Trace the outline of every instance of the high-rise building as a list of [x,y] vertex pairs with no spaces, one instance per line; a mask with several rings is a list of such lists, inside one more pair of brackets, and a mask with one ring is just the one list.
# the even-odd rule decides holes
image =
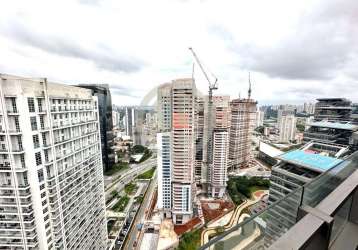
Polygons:
[[173,81],[172,86],[172,168],[173,172],[172,176],[173,214],[173,222],[176,224],[181,224],[187,222],[192,217],[193,211],[193,201],[195,194],[194,171],[194,163],[195,155],[194,144],[195,136],[194,132],[196,89],[193,79],[189,78],[190,79],[181,79]]
[[166,83],[161,85],[158,89],[157,98],[157,103],[158,125],[158,131],[171,131],[172,117],[172,93],[171,95],[172,88],[172,84],[170,83]]
[[158,184],[158,194],[157,207],[160,212],[161,218],[171,218],[172,198],[172,184],[171,177],[172,173],[171,144],[171,132],[162,132],[157,134],[157,156]]
[[136,119],[135,121],[136,115],[136,111],[134,107],[125,107],[125,131],[126,135],[131,137],[133,139],[135,124],[136,126]]
[[108,170],[114,165],[115,161],[115,156],[113,148],[114,144],[113,120],[112,117],[112,106],[111,95],[108,84],[80,84],[79,87],[93,90],[92,91],[92,94],[98,98],[99,119],[100,125],[101,146],[102,152],[102,158],[104,170]]
[[[195,194],[194,169],[195,151],[194,143],[195,139],[195,116],[196,88],[193,79],[181,79],[175,80],[170,84],[165,84],[158,88],[158,109],[160,112],[158,122],[159,131],[170,131],[171,139],[170,147],[171,157],[171,186],[171,215],[175,224],[182,224],[187,222],[193,216],[193,201]],[[165,168],[158,172],[158,176],[163,176]],[[162,138],[162,144],[163,144],[163,135],[158,135],[158,139]],[[158,148],[163,150],[163,146],[158,144]],[[165,134],[167,139],[168,134]],[[157,180],[160,184],[160,179]]]
[[304,106],[303,111],[307,114],[314,114],[314,104],[312,103],[304,103]]
[[263,126],[264,116],[264,111],[262,111],[258,110],[256,113],[256,127],[258,127]]
[[113,109],[112,114],[113,128],[118,129],[120,126],[120,112],[119,114],[118,110],[114,110]]
[[230,104],[231,112],[230,142],[229,149],[229,163],[232,169],[239,167],[244,167],[248,165],[252,157],[251,143],[252,133],[254,128],[256,124],[256,108],[257,102],[252,99],[239,99],[241,98],[232,100]]
[[230,96],[212,96],[213,106],[213,114],[214,118],[213,127],[213,134],[212,151],[210,152],[212,161],[211,161],[209,166],[210,168],[208,174],[209,174],[208,178],[210,181],[208,188],[208,194],[214,197],[221,198],[225,194],[227,177],[228,160],[229,150],[229,139],[230,117]]
[[225,129],[214,129],[213,134],[213,151],[212,162],[210,168],[210,180],[209,193],[212,197],[221,198],[224,196],[226,190],[227,174],[228,163],[229,143],[229,132]]
[[0,249],[107,249],[107,239],[102,162],[101,157],[100,130],[98,106],[98,98],[92,95],[90,90],[72,86],[53,83],[48,83],[46,79],[32,79],[6,75],[0,75],[0,205]]
[[203,150],[204,130],[204,126],[205,120],[204,116],[205,102],[204,98],[200,96],[197,97],[196,106],[197,104],[196,112],[197,112],[196,116],[195,129],[196,129],[195,133],[196,137],[195,142],[195,178],[198,183],[206,183],[207,181],[207,169],[203,169]]
[[[337,145],[317,143],[312,142],[306,145],[300,150],[294,150],[276,157],[281,161],[273,167],[270,180],[269,204],[272,204],[289,194],[299,187],[310,182],[316,178],[322,173],[337,165],[342,162],[341,156],[347,152],[348,148]],[[293,196],[290,201],[278,204],[275,210],[268,213],[268,218],[265,236],[265,241],[266,245],[270,245],[281,235],[295,224],[297,220],[299,197]],[[311,195],[306,197],[306,199],[316,199],[320,192],[321,186],[317,185],[315,189],[310,190]]]
[[279,141],[285,143],[287,143],[294,140],[295,139],[296,131],[296,117],[293,115],[286,115],[282,116],[278,125],[279,129]]
[[324,99],[318,99],[315,109],[314,120],[307,123],[303,138],[305,142],[314,141],[325,143],[332,143],[344,145],[348,145],[358,150],[358,126],[355,125],[353,112],[354,108],[350,101],[344,98],[326,98]]
[[324,120],[329,121],[351,121],[352,105],[351,101],[345,98],[321,98],[316,100],[319,101],[315,104],[315,108],[314,117],[316,121],[320,121]]

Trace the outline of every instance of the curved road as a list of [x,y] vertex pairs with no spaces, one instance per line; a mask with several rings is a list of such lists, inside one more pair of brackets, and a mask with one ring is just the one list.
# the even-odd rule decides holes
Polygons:
[[[248,200],[244,201],[244,203],[237,207],[233,215],[228,224],[224,226],[224,229],[227,230],[231,228],[238,223],[242,222],[243,220],[246,217],[244,213],[243,216],[240,216],[242,211],[246,208],[258,202],[263,196],[267,194],[267,190],[263,190],[264,192],[259,196],[253,196],[256,198],[253,200]],[[209,240],[210,236],[216,233],[216,229],[214,228],[210,228],[203,230],[203,231],[201,235],[201,245],[202,245],[206,244]],[[240,235],[241,233],[241,229],[239,233]]]

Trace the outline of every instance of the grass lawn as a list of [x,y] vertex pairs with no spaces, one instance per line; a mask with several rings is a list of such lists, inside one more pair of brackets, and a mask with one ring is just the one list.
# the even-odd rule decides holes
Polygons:
[[110,176],[120,171],[125,170],[129,168],[128,163],[122,162],[115,164],[112,168],[104,172],[104,175],[109,176]]
[[137,185],[134,183],[132,182],[130,183],[126,185],[125,185],[124,189],[126,194],[128,195],[132,195],[137,188]]
[[155,167],[154,167],[149,170],[140,175],[137,176],[137,179],[151,179],[154,173],[155,169]]
[[253,196],[253,193],[259,190],[267,190],[268,188],[264,186],[251,186],[250,188],[249,186],[250,193],[251,191],[251,196]]
[[118,196],[118,192],[114,190],[114,192],[113,190],[110,194],[111,196],[110,197],[106,202],[106,204],[110,203],[112,200]]
[[117,202],[112,208],[115,212],[123,212],[127,205],[130,199],[126,194],[125,196],[121,197]]
[[200,246],[201,234],[202,230],[200,229],[190,232],[186,233],[184,233],[179,242],[179,244],[178,248],[175,249],[179,250],[195,250],[199,248]]

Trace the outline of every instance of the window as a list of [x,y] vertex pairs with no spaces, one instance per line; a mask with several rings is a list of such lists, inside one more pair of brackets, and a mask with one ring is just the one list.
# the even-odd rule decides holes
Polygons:
[[41,193],[41,198],[44,198],[46,196],[46,192],[42,192],[44,193]]
[[43,190],[45,188],[45,184],[41,184],[43,185],[40,185],[40,190]]
[[35,153],[36,166],[37,165],[38,166],[42,164],[41,152],[39,152]]
[[31,126],[32,130],[33,131],[37,130],[37,124],[36,117],[30,117]]
[[28,102],[29,113],[30,112],[35,112],[35,107],[34,98],[27,98]]
[[44,123],[44,116],[42,115],[40,115],[40,123],[41,129],[44,129],[45,128]]
[[37,98],[38,107],[38,111],[41,112],[43,112],[42,99],[41,98]]
[[40,169],[37,171],[38,177],[39,182],[42,182],[44,179],[43,169]]
[[39,135],[33,135],[33,140],[34,148],[36,148],[40,147],[39,139]]
[[24,169],[25,167],[25,159],[23,154],[21,154],[20,157],[21,164]]

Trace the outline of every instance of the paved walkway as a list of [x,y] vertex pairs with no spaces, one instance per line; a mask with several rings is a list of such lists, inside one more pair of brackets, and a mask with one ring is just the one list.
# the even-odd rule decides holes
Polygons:
[[[255,198],[252,200],[246,200],[236,208],[229,222],[229,223],[224,226],[224,230],[226,231],[242,221],[244,217],[240,218],[240,216],[243,210],[248,207],[256,203],[261,200],[262,197],[268,193],[268,191],[266,190],[259,190],[255,192],[253,196]],[[203,231],[201,235],[201,245],[202,245],[206,244],[209,240],[209,236],[216,234],[216,229],[211,227],[204,230]]]

